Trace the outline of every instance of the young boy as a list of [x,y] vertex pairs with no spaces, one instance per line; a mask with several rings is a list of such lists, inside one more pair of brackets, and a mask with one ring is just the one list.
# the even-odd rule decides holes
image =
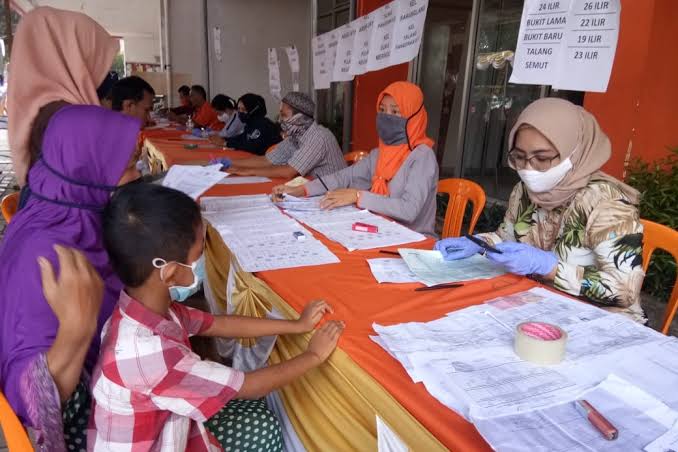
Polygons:
[[[343,327],[343,322],[329,321],[317,330],[304,353],[286,362],[246,373],[209,361],[203,361],[190,349],[189,336],[253,337],[284,334],[296,334],[311,331],[331,307],[321,301],[310,303],[297,321],[273,320],[234,316],[215,316],[178,304],[197,291],[204,276],[203,253],[205,230],[197,203],[183,193],[157,185],[141,183],[123,187],[114,196],[104,214],[104,239],[113,267],[125,286],[117,307],[102,333],[101,355],[93,376],[92,389],[94,401],[88,436],[88,450],[125,451],[169,451],[268,450],[282,450],[280,426],[260,399],[273,390],[287,384],[326,360],[335,348]],[[206,430],[206,426],[218,436],[219,440]],[[240,401],[228,403],[234,399],[248,399]]]

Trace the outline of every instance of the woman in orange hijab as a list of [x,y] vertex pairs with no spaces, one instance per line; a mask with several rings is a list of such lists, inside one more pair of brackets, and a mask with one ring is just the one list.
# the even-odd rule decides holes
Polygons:
[[435,155],[432,149],[433,141],[426,136],[427,114],[423,104],[423,94],[420,88],[412,83],[401,81],[390,85],[378,96],[376,126],[379,137],[379,147],[373,150],[368,157],[341,171],[312,181],[300,187],[276,186],[273,195],[287,193],[297,196],[314,196],[326,194],[320,206],[329,209],[354,204],[361,208],[393,218],[413,230],[433,236],[435,220],[438,167]]

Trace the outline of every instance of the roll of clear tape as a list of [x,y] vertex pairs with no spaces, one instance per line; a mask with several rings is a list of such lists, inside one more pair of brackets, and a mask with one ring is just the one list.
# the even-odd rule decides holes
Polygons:
[[514,347],[515,353],[522,359],[537,364],[545,365],[558,364],[564,359],[566,349],[567,333],[558,326],[542,322],[525,322],[517,325],[514,343]]

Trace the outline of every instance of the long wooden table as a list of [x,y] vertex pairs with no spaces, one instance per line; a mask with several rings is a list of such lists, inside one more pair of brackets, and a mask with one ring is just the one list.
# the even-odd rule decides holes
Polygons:
[[[446,447],[452,450],[473,451],[491,450],[472,424],[439,402],[428,393],[422,384],[414,384],[401,365],[368,337],[374,334],[372,323],[387,325],[412,321],[429,321],[442,317],[447,313],[497,297],[523,291],[538,286],[536,282],[511,274],[489,280],[470,282],[458,289],[421,292],[413,291],[420,284],[378,284],[372,275],[367,262],[369,258],[387,257],[376,250],[350,252],[318,233],[314,233],[342,262],[335,264],[260,272],[256,275],[264,281],[293,308],[299,313],[309,300],[324,299],[333,306],[336,314],[332,317],[346,321],[346,328],[339,345],[356,363],[377,381],[409,412]],[[218,185],[209,190],[204,196],[227,196],[270,193],[273,186],[284,181],[275,180],[269,183],[241,185]],[[168,165],[188,161],[196,155],[195,151],[185,151],[182,144],[150,138],[152,146]],[[435,241],[430,239],[405,246],[426,249],[430,249]],[[230,158],[242,158],[242,153],[238,151],[222,151],[221,154]]]

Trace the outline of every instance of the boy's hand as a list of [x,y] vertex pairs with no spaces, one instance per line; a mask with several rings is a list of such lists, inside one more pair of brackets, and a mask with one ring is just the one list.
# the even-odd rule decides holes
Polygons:
[[327,360],[336,347],[338,340],[344,329],[344,322],[340,321],[329,321],[316,331],[309,343],[306,352],[312,355],[318,360],[318,364],[320,364]]
[[334,312],[330,305],[323,300],[318,300],[310,302],[306,307],[297,321],[300,326],[300,332],[303,333],[312,331],[326,313],[332,313]]

